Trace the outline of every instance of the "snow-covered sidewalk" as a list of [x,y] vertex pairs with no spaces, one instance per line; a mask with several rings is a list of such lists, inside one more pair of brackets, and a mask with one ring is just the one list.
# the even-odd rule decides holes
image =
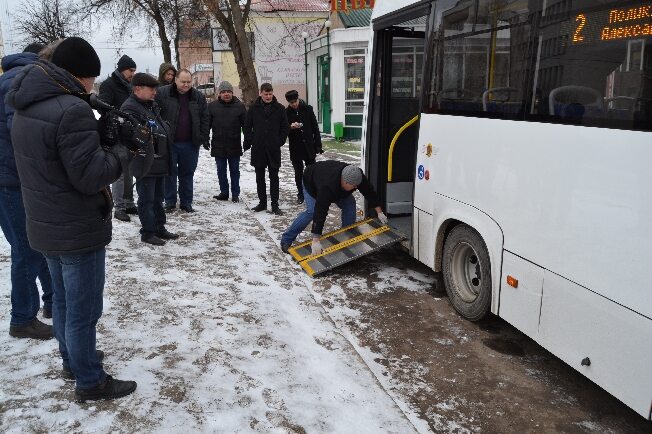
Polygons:
[[[177,211],[168,215],[168,230],[182,234],[180,239],[158,248],[140,242],[137,217],[130,223],[114,221],[114,240],[108,247],[104,313],[98,328],[98,347],[106,352],[105,370],[121,379],[135,379],[139,387],[133,395],[114,401],[79,404],[73,401],[73,385],[60,379],[60,362],[56,341],[15,340],[8,335],[10,303],[9,248],[3,237],[0,242],[0,431],[5,432],[311,432],[338,433],[413,432],[424,428],[387,393],[348,339],[338,329],[314,297],[311,280],[279,250],[277,236],[299,207],[290,204],[296,192],[287,168],[282,175],[282,207],[289,215],[280,217],[248,210],[256,203],[254,176],[245,154],[242,161],[242,202],[236,204],[211,199],[218,192],[214,162],[203,149],[195,181],[194,215]],[[284,165],[289,166],[285,147]]]

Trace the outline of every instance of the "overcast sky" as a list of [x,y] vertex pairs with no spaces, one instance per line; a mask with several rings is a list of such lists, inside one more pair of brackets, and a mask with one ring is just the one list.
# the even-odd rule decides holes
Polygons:
[[[113,39],[111,32],[111,22],[103,22],[98,31],[94,32],[92,36],[88,37],[89,42],[94,46],[100,58],[102,65],[101,80],[107,77],[116,67],[117,61],[122,54],[126,54],[133,58],[137,64],[138,70],[144,72],[148,69],[153,74],[157,76],[159,66],[163,59],[162,52],[160,46],[152,47],[146,47],[145,36],[142,32],[135,30],[131,35],[127,35],[121,44],[117,44]],[[0,0],[0,12],[2,16],[2,30],[5,47],[5,54],[10,54],[22,51],[25,44],[22,43],[22,36],[15,31],[12,25],[12,15],[20,9],[25,0]]]

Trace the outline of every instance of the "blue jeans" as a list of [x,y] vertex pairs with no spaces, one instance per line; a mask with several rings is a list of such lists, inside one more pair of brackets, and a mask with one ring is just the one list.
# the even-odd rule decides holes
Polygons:
[[103,304],[103,291],[105,280],[105,249],[101,248],[92,252],[79,254],[52,256],[47,255],[47,262],[52,276],[54,292],[53,301],[53,332],[58,342],[64,368],[70,369],[75,375],[77,389],[90,389],[105,381],[106,375],[96,351],[96,325],[102,314]]
[[[281,241],[281,245],[291,245],[299,234],[312,222],[313,218],[316,201],[307,191],[304,183],[303,191],[306,209],[297,216],[289,228],[282,234]],[[343,228],[354,223],[356,218],[355,214],[356,204],[353,195],[350,195],[336,202],[336,204],[341,210],[341,224]]]
[[193,197],[193,180],[195,171],[197,167],[199,155],[199,148],[195,146],[192,142],[174,143],[171,147],[171,174],[165,178],[165,202],[166,206],[174,206],[177,202],[177,176],[178,178],[178,190],[180,206],[187,206],[192,205]]
[[163,197],[164,181],[163,177],[144,177],[138,181],[136,186],[138,194],[137,206],[139,218],[141,222],[141,239],[144,240],[163,231],[166,220],[166,215],[162,205]]
[[234,156],[225,158],[215,157],[218,178],[220,190],[220,193],[227,194],[229,193],[229,181],[227,177],[227,165],[228,163],[229,173],[231,180],[231,193],[233,197],[238,197],[240,193],[240,187],[239,183],[240,175],[239,164],[240,160],[240,156]]
[[36,281],[38,276],[43,293],[42,300],[45,309],[52,310],[52,286],[51,277],[44,256],[30,247],[26,231],[26,216],[20,187],[0,187],[0,225],[5,236],[11,247],[11,302],[12,306],[10,324],[15,326],[26,325],[36,318],[40,306],[39,293]]

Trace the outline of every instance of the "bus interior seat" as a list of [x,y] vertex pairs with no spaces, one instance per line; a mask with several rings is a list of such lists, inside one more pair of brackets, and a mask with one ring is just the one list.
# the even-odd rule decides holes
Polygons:
[[609,119],[626,120],[633,120],[637,98],[625,96],[617,96],[605,99],[605,103],[607,110],[607,115]]
[[440,102],[439,105],[441,110],[446,110],[468,112],[478,112],[482,110],[482,105],[480,97],[475,92],[461,88],[448,88],[440,91],[437,96]]
[[604,108],[602,95],[596,90],[589,87],[574,85],[569,85],[556,88],[551,91],[549,97],[549,110],[550,114],[566,119],[600,118],[604,117]]
[[482,99],[482,107],[484,112],[491,113],[516,114],[522,113],[525,107],[523,100],[517,100],[519,91],[517,89],[508,87],[498,87],[489,89],[483,92]]

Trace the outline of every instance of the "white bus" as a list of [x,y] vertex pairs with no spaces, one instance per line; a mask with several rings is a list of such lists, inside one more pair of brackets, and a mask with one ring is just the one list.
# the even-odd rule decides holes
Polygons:
[[652,417],[652,1],[600,0],[382,0],[375,2],[367,66],[363,158],[366,173],[379,192],[392,225],[412,237],[406,244],[412,256],[442,274],[451,304],[463,317],[477,321],[490,312],[504,319],[644,417]]

